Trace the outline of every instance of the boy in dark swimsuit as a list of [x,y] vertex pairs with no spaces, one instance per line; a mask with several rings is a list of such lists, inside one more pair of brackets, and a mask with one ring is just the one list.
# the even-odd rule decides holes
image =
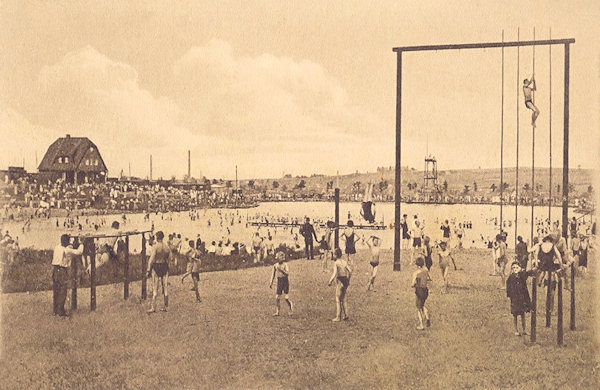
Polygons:
[[428,282],[431,281],[428,270],[424,266],[425,262],[423,257],[419,256],[415,261],[416,265],[419,268],[413,273],[411,287],[415,288],[416,302],[418,313],[419,325],[417,326],[417,330],[423,330],[425,329],[423,320],[425,319],[428,328],[430,325],[430,320],[428,311],[425,306],[425,302],[428,296]]
[[153,293],[151,307],[148,311],[148,313],[154,313],[156,310],[156,300],[158,293],[159,285],[162,285],[162,289],[164,297],[164,306],[163,311],[167,311],[168,305],[168,271],[169,262],[173,261],[173,253],[167,244],[163,242],[164,234],[161,230],[156,233],[156,243],[152,248],[152,252],[150,256],[147,271],[148,277],[152,276],[153,286]]
[[372,224],[375,222],[375,213],[373,209],[374,204],[373,203],[373,184],[368,183],[366,188],[365,193],[362,204],[362,209],[360,213],[363,218],[368,222]]

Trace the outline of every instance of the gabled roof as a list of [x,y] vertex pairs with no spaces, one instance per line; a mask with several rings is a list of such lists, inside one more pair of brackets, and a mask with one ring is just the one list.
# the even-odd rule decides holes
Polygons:
[[[107,169],[96,145],[86,137],[72,137],[68,135],[65,137],[58,138],[48,149],[38,168],[39,171],[64,171],[77,170],[82,163],[82,161],[88,150],[92,148],[98,151],[99,159],[99,165],[92,170],[99,172],[105,172]],[[58,157],[69,157],[69,163],[58,163]]]

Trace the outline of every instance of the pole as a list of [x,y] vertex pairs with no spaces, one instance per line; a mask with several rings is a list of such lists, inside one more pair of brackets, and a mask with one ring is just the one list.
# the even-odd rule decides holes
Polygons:
[[150,155],[150,180],[152,180],[152,155]]
[[92,244],[90,250],[90,310],[95,312],[96,308],[96,263],[95,256],[96,258],[95,247],[95,243],[92,239]]
[[[519,127],[520,87],[520,47],[517,47],[517,88],[516,111],[516,164],[515,197],[515,218],[514,227],[515,225],[514,234],[514,244],[516,249],[518,231],[518,216],[519,194],[519,149],[520,143],[519,138],[520,134]],[[520,30],[518,29],[518,41],[520,38]]]
[[576,313],[575,304],[575,264],[571,263],[570,267],[571,275],[571,294],[571,299],[570,322],[570,330],[573,330],[572,331],[576,329],[575,322],[575,311]]
[[547,279],[548,283],[547,287],[546,306],[546,327],[550,327],[551,325],[551,316],[552,296],[553,292],[551,284],[552,278],[552,272],[548,270],[547,275]]
[[335,209],[334,211],[335,215],[334,216],[335,227],[334,236],[334,240],[335,248],[339,248],[339,213],[340,193],[340,189],[335,187],[334,194]]
[[[549,45],[549,109],[549,188],[548,211],[548,221],[551,227],[552,221],[552,215],[551,211],[552,203],[552,49],[552,45]],[[551,28],[549,34],[549,38],[551,38]]]
[[562,284],[562,279],[560,276],[558,279],[558,283],[557,287],[558,291],[557,308],[557,342],[558,346],[563,346],[563,307]]
[[[502,99],[501,100],[501,139],[500,144],[501,148],[500,159],[501,170],[500,175],[500,233],[504,232],[503,231],[503,190],[504,186],[503,173],[503,163],[504,131],[504,47],[502,47],[501,52],[502,55],[501,66],[502,81],[501,92]],[[502,30],[502,43],[504,40],[504,30]]]
[[[531,321],[530,340],[533,344],[536,340],[537,310],[537,276],[535,273],[532,278],[532,300]],[[534,221],[534,206],[535,160],[535,126],[532,126],[532,177],[531,200],[531,219],[530,221],[531,227],[530,241],[533,245]],[[533,73],[535,70],[535,46],[533,46]],[[534,91],[532,94],[532,101],[535,97]],[[535,41],[535,27],[533,31]],[[551,280],[547,283],[551,284]]]
[[188,178],[191,178],[191,152],[192,151],[188,150]]
[[396,131],[395,170],[395,208],[394,231],[394,260],[393,271],[401,271],[401,253],[400,249],[401,241],[400,223],[401,213],[401,117],[402,83],[402,51],[397,51],[397,90],[396,113]]
[[124,299],[128,299],[129,297],[129,236],[128,234],[125,238],[125,245],[124,266]]
[[[71,281],[72,285],[71,298],[71,311],[77,310],[77,295],[78,263],[82,256],[74,256],[71,261],[71,268],[72,276]],[[79,245],[83,245],[82,241]]]
[[143,232],[142,237],[141,260],[142,274],[141,297],[144,301],[147,297],[147,275],[146,270],[147,266],[146,251],[146,241],[145,232],[144,234]]
[[[566,241],[568,228],[568,208],[569,186],[569,110],[570,56],[570,45],[565,43],[564,81],[564,124],[563,147],[563,192],[562,215],[562,235]],[[571,302],[570,329],[575,330],[575,298],[574,269],[574,265],[571,263]]]

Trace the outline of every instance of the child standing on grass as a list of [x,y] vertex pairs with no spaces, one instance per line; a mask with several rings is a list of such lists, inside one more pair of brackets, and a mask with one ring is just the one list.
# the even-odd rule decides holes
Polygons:
[[328,284],[329,287],[336,279],[336,293],[335,297],[336,301],[336,317],[331,321],[338,322],[341,320],[347,320],[348,318],[346,295],[349,284],[352,271],[348,264],[347,259],[342,258],[342,254],[340,249],[336,248],[335,252],[336,260],[333,268],[333,272]]
[[372,267],[371,277],[370,278],[366,290],[370,292],[371,288],[374,292],[374,283],[377,273],[380,260],[380,256],[381,240],[378,236],[371,236],[365,242],[363,236],[363,240],[367,245],[371,252],[371,259],[370,264]]
[[501,277],[502,283],[500,289],[504,288],[505,281],[506,279],[505,270],[507,263],[507,257],[506,250],[507,252],[507,247],[502,234],[497,234],[495,240],[495,246],[494,251],[497,270]]
[[286,257],[284,251],[278,251],[275,257],[276,257],[277,263],[274,265],[269,287],[272,288],[275,276],[277,276],[276,306],[276,311],[273,316],[280,316],[280,302],[282,293],[286,294],[285,295],[285,300],[289,308],[289,315],[293,314],[293,304],[289,298],[289,281],[288,277],[289,273],[289,268],[286,262]]
[[423,320],[425,319],[427,328],[430,326],[430,319],[428,310],[425,306],[425,302],[428,297],[428,282],[431,281],[428,270],[424,268],[425,262],[424,257],[420,256],[415,260],[416,266],[419,268],[413,273],[411,287],[415,288],[416,302],[419,325],[416,329],[421,330],[425,329]]
[[[525,313],[530,311],[531,303],[526,281],[528,276],[532,275],[532,271],[526,271],[522,269],[518,261],[514,261],[511,266],[511,273],[506,282],[506,293],[511,302],[510,306],[513,317],[514,328],[516,336],[527,335],[526,328]],[[519,332],[517,316],[520,316],[523,332]]]
[[193,285],[192,291],[194,291],[196,296],[196,301],[201,302],[198,285],[199,283],[200,261],[199,257],[200,253],[197,249],[194,248],[194,241],[190,239],[189,244],[189,248],[183,253],[187,261],[187,266],[186,273],[182,277],[181,281],[183,284],[184,278],[188,275],[192,275]]
[[425,236],[424,241],[424,257],[425,265],[428,271],[431,269],[433,261],[432,260],[432,248],[430,244],[430,238],[429,236]]
[[444,292],[448,293],[448,288],[449,284],[448,280],[449,266],[449,260],[451,260],[454,264],[454,260],[450,251],[447,247],[447,243],[443,241],[439,243],[440,251],[438,252],[439,264],[443,279],[444,283]]
[[327,221],[325,233],[321,240],[320,245],[323,251],[322,268],[323,272],[327,271],[328,266],[327,262],[333,258],[333,245],[334,247],[333,238],[333,234],[335,225],[333,221]]

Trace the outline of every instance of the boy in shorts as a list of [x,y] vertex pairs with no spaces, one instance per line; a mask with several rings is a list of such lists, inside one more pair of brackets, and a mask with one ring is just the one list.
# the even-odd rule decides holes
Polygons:
[[425,302],[428,297],[428,283],[431,279],[427,270],[424,266],[425,262],[423,257],[419,256],[415,261],[418,268],[413,274],[412,278],[411,287],[415,288],[416,302],[419,324],[416,329],[421,330],[425,329],[423,320],[425,319],[427,328],[430,326],[430,321],[428,309],[425,306]]
[[276,306],[276,311],[273,316],[280,316],[280,302],[282,293],[286,294],[285,295],[285,300],[289,308],[289,315],[293,314],[293,304],[289,298],[289,281],[288,277],[289,273],[289,269],[288,265],[285,261],[286,257],[284,251],[279,251],[276,255],[277,263],[274,265],[269,287],[272,289],[273,283],[276,275],[277,277]]
[[194,248],[195,241],[191,240],[189,242],[189,247],[183,254],[187,262],[186,273],[182,276],[181,280],[182,284],[186,276],[191,275],[193,282],[193,286],[192,291],[194,291],[196,296],[196,301],[201,303],[198,287],[199,280],[200,262],[200,257],[199,259],[200,252]]
[[363,236],[363,242],[365,242],[371,251],[371,259],[370,264],[372,267],[371,277],[370,278],[366,289],[367,291],[374,290],[374,282],[377,274],[379,263],[381,243],[381,239],[376,236],[372,236],[365,241]]
[[336,258],[331,277],[328,283],[329,287],[336,279],[336,317],[331,321],[336,322],[349,319],[348,318],[346,296],[347,288],[348,288],[352,271],[348,264],[348,260],[342,257],[342,253],[340,249],[336,247],[335,254]]
[[495,255],[497,270],[501,276],[502,284],[500,289],[504,289],[506,284],[506,277],[505,270],[507,263],[507,254],[506,256],[507,247],[502,234],[496,234],[496,240]]

